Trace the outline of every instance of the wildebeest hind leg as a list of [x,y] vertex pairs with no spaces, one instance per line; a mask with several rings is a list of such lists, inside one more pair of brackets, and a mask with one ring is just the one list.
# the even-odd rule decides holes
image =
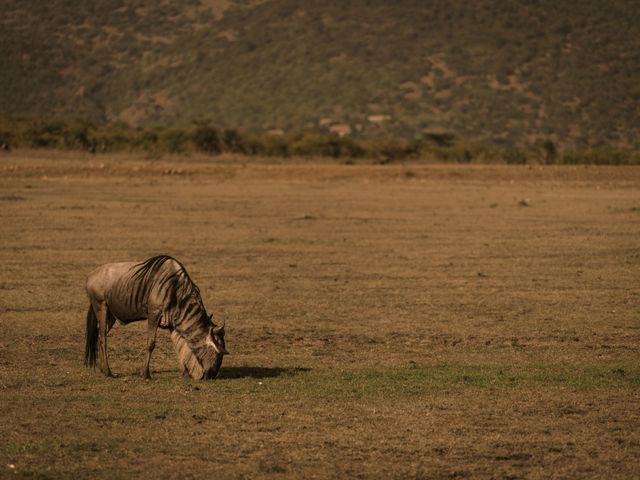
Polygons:
[[116,319],[108,308],[107,309],[107,333],[109,332],[115,323],[116,321]]
[[93,307],[98,320],[99,332],[99,349],[98,347],[100,369],[104,375],[109,377],[113,376],[110,370],[108,362],[107,343],[107,334],[110,328],[113,324],[109,317],[111,317],[108,312],[106,304],[103,302],[94,302]]
[[152,353],[155,347],[155,343],[156,335],[161,315],[160,313],[156,314],[150,314],[148,318],[147,346],[147,354],[144,366],[141,374],[143,378],[147,379],[151,379],[150,372],[150,361]]

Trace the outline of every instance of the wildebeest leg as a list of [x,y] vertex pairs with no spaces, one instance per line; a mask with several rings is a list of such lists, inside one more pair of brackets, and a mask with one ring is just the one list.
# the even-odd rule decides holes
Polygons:
[[151,379],[149,366],[152,353],[155,347],[155,343],[156,335],[159,323],[161,316],[161,312],[157,312],[159,313],[150,314],[148,318],[147,346],[147,350],[148,350],[145,363],[143,367],[142,373],[142,377],[146,379]]
[[107,333],[109,333],[109,332],[115,323],[116,321],[116,319],[108,308],[107,306]]
[[93,305],[94,311],[98,320],[99,332],[99,344],[98,353],[100,369],[105,376],[109,377],[113,376],[110,370],[108,362],[107,345],[107,334],[110,328],[113,324],[113,320],[109,326],[110,316],[107,309],[106,303],[102,302],[94,302]]

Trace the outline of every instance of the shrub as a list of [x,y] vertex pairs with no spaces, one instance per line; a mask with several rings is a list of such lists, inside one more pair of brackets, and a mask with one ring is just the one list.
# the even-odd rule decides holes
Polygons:
[[132,142],[132,146],[137,149],[148,151],[155,151],[157,148],[158,140],[158,136],[155,132],[147,130],[139,130],[136,135]]
[[68,125],[64,132],[63,139],[64,147],[70,149],[79,149],[86,150],[90,147],[89,132],[90,124],[82,122]]
[[389,138],[378,143],[374,147],[374,152],[376,156],[381,157],[381,161],[384,163],[388,163],[393,161],[402,160],[418,153],[418,145],[414,143],[410,144],[404,141],[394,138]]
[[27,142],[31,147],[38,148],[53,148],[61,146],[63,134],[65,127],[63,123],[59,121],[48,121],[35,123],[26,131],[26,138]]
[[219,154],[221,151],[221,143],[220,136],[217,129],[205,124],[200,124],[193,133],[193,142],[195,147],[200,151],[211,154]]
[[269,156],[277,156],[288,157],[290,153],[288,140],[282,135],[268,134],[263,134],[265,135],[256,136],[251,143],[250,150],[255,154]]
[[169,129],[161,131],[161,132],[158,138],[158,142],[161,149],[171,153],[183,153],[188,150],[191,140],[190,136],[184,129]]
[[131,147],[131,138],[120,131],[108,131],[100,130],[92,135],[90,139],[91,147],[92,151],[103,153],[121,151],[128,147]]
[[619,165],[638,164],[640,161],[639,155],[610,148],[601,147],[599,148],[593,148],[585,150],[572,150],[564,152],[562,156],[561,163],[566,164],[580,164],[603,165]]
[[553,164],[556,162],[557,154],[557,150],[555,145],[553,141],[548,139],[542,143],[542,147],[544,159],[544,163],[549,164]]
[[523,151],[518,148],[507,148],[503,153],[503,159],[507,164],[514,165],[523,165],[527,163],[527,156]]
[[237,130],[233,129],[224,129],[222,133],[222,145],[224,150],[228,152],[235,153],[246,153],[247,149],[246,142]]
[[448,132],[439,132],[435,131],[433,132],[429,132],[425,133],[425,139],[439,146],[450,146],[454,144],[455,137],[452,133]]
[[13,146],[14,138],[13,134],[11,132],[3,130],[0,130],[0,149],[8,149],[12,147]]
[[320,156],[333,157],[335,158],[339,156],[340,150],[338,143],[335,138],[317,133],[305,133],[291,144],[291,151],[294,155],[305,156]]
[[345,136],[338,139],[338,142],[340,150],[340,156],[350,158],[360,158],[366,156],[367,152],[366,148],[362,144],[351,137]]

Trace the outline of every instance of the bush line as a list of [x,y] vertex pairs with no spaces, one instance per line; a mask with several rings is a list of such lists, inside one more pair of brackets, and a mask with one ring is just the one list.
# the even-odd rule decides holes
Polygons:
[[640,165],[640,152],[623,150],[605,146],[596,148],[560,150],[551,139],[524,147],[501,146],[486,143],[458,141],[451,133],[432,132],[411,140],[396,138],[375,139],[336,135],[311,131],[296,133],[266,133],[246,132],[229,128],[218,128],[205,121],[197,122],[192,127],[131,127],[123,122],[99,124],[83,120],[70,120],[35,118],[28,116],[0,117],[0,147],[4,150],[15,148],[39,148],[89,151],[93,153],[144,152],[154,155],[202,153],[213,155],[232,153],[253,156],[280,157],[327,157],[351,163],[357,159],[372,159],[381,164],[407,160],[456,163],[554,164],[577,165]]

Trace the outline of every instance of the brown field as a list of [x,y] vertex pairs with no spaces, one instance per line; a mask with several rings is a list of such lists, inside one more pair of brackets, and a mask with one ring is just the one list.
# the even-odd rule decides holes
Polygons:
[[[0,478],[534,478],[640,478],[640,167],[383,166],[304,162],[283,164],[233,158],[158,159],[19,153],[0,156]],[[208,310],[227,323],[228,356],[217,380],[201,382],[182,380],[167,332],[161,332],[152,361],[152,381],[139,378],[145,347],[145,325],[115,326],[109,337],[110,363],[116,379],[84,368],[85,276],[96,266],[109,261],[140,260],[162,252],[181,259],[200,288]]]

